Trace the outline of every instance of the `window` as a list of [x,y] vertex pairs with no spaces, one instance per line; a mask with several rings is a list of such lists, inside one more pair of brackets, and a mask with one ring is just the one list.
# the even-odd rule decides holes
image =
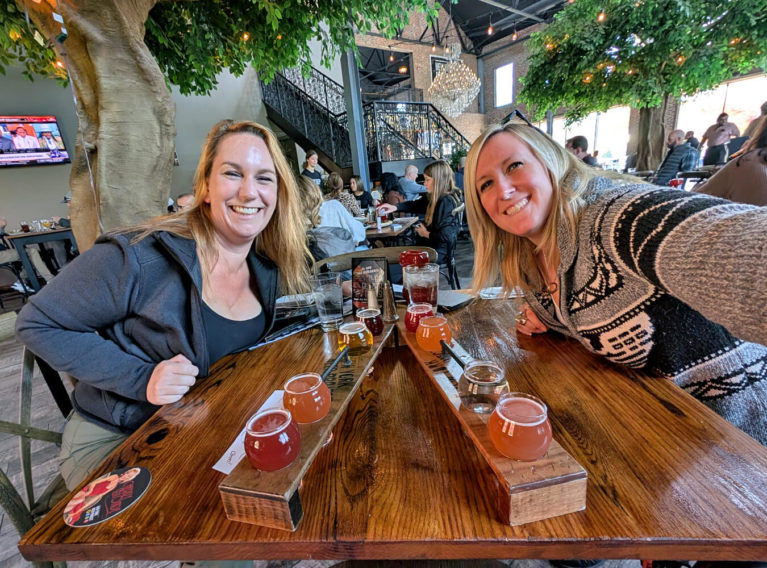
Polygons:
[[495,106],[499,107],[511,104],[513,101],[513,63],[509,63],[495,69]]

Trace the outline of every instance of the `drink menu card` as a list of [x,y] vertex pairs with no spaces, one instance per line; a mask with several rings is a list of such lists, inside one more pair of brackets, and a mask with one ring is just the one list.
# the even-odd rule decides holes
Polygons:
[[63,516],[66,524],[73,527],[85,527],[101,523],[117,515],[131,506],[144,494],[151,481],[151,473],[145,468],[139,467],[117,469],[92,481],[77,493],[69,502],[65,508]]
[[368,288],[372,286],[380,308],[383,303],[383,282],[387,279],[388,271],[388,263],[386,257],[365,257],[363,258],[352,258],[352,300],[355,308],[364,308],[368,307]]

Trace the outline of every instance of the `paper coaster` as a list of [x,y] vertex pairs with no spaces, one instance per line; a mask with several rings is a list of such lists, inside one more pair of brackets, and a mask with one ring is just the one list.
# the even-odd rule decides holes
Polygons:
[[73,527],[82,527],[94,525],[105,521],[119,514],[135,503],[145,492],[151,481],[151,473],[145,468],[139,467],[121,468],[100,477],[91,482],[78,492],[69,502],[64,511],[63,517],[66,524]]

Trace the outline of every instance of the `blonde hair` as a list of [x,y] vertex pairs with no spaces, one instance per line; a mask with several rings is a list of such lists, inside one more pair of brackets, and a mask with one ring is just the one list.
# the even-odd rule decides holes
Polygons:
[[194,202],[190,207],[179,213],[159,217],[120,232],[138,232],[134,242],[142,239],[157,231],[166,231],[184,238],[194,239],[200,251],[202,261],[210,270],[218,259],[210,207],[204,200],[207,194],[209,177],[222,140],[230,134],[248,133],[262,139],[270,152],[277,174],[277,199],[274,213],[268,224],[254,240],[254,251],[278,264],[283,294],[296,294],[308,290],[308,269],[305,260],[309,253],[306,246],[297,185],[275,135],[267,128],[255,122],[224,120],[216,124],[208,134],[194,177]]
[[307,229],[315,227],[321,223],[320,210],[323,200],[323,195],[318,185],[311,179],[301,174],[298,178],[299,193],[301,204],[301,208],[305,218],[305,225]]
[[[538,129],[521,122],[510,122],[505,125],[493,125],[477,138],[469,150],[465,167],[465,197],[468,223],[475,246],[475,258],[472,288],[474,292],[488,285],[494,284],[499,274],[504,292],[518,286],[527,291],[537,291],[545,289],[548,283],[536,259],[536,254],[541,253],[549,262],[558,264],[559,256],[557,241],[557,232],[560,221],[565,220],[571,231],[575,231],[576,221],[584,205],[582,197],[591,178],[603,175],[613,177],[608,173],[591,168]],[[529,239],[511,234],[497,227],[482,206],[476,182],[476,170],[479,157],[487,141],[499,133],[507,133],[516,137],[526,144],[548,173],[553,188],[551,210],[544,224],[541,244],[537,247]]]
[[424,175],[433,178],[433,187],[429,203],[425,215],[425,223],[429,226],[432,222],[435,209],[438,202],[442,197],[448,195],[455,201],[455,206],[458,206],[461,202],[460,192],[454,182],[454,174],[448,163],[442,160],[438,160],[427,165],[424,170]]

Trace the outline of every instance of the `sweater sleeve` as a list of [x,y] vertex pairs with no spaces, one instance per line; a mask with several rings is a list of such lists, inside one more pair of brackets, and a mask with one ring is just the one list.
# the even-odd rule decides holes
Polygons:
[[135,400],[146,401],[146,387],[156,363],[136,354],[128,352],[100,333],[130,314],[131,304],[138,293],[140,268],[135,254],[128,245],[114,241],[98,243],[67,265],[61,273],[31,298],[18,316],[16,330],[18,339],[57,370],[63,371],[102,390],[107,390]]
[[620,258],[628,268],[695,309],[712,321],[724,325],[735,337],[767,345],[767,231],[767,209],[732,203],[704,195],[692,195],[683,191],[657,189],[630,195],[630,199],[617,199],[609,207],[616,207],[614,222],[602,224],[602,237],[605,243],[611,239]]

